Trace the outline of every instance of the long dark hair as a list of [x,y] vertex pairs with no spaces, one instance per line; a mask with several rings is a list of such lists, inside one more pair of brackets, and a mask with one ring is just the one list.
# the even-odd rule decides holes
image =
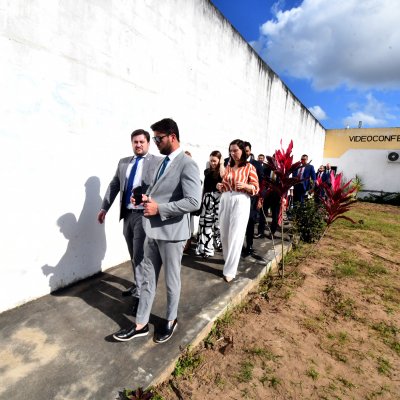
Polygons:
[[212,173],[213,177],[218,177],[220,173],[220,168],[222,155],[220,151],[216,150],[211,152],[209,157],[215,157],[219,159],[219,163],[215,170],[212,169],[210,164],[210,172]]
[[[229,145],[229,156],[230,154],[230,147],[233,145],[237,145],[242,152],[241,158],[240,158],[238,167],[241,167],[247,164],[247,158],[245,150],[245,142],[239,139],[234,139]],[[235,162],[231,156],[230,158],[230,167],[233,167],[235,164]]]

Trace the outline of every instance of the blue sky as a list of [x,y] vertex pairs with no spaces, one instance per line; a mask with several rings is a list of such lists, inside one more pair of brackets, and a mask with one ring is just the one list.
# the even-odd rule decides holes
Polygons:
[[212,2],[286,84],[298,99],[312,112],[326,129],[358,127],[358,121],[363,121],[363,127],[400,127],[400,0],[211,0]]

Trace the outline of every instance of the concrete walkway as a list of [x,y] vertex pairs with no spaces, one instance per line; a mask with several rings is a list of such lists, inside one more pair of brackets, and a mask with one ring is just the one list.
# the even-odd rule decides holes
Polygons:
[[[229,285],[221,279],[223,264],[222,253],[206,261],[194,255],[193,248],[189,255],[184,255],[182,263],[182,292],[178,316],[179,324],[172,339],[164,344],[156,344],[153,340],[154,326],[160,323],[165,314],[165,293],[164,276],[160,276],[158,291],[152,310],[150,332],[148,336],[125,342],[115,342],[111,334],[135,320],[130,316],[131,300],[121,297],[121,291],[130,286],[132,270],[128,262],[67,288],[43,297],[12,310],[0,314],[0,399],[61,400],[112,400],[116,398],[119,390],[126,388],[146,387],[160,382],[168,377],[181,353],[189,345],[196,345],[208,334],[214,321],[229,307],[238,302],[250,291],[273,264],[275,256],[271,241],[267,239],[254,239],[256,251],[266,260],[257,260],[251,257],[241,258],[238,277]],[[278,258],[280,258],[280,239],[275,243]]]

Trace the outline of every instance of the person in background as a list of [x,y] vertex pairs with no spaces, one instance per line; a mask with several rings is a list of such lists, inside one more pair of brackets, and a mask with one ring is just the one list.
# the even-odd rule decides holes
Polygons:
[[319,165],[321,166],[319,167],[316,175],[316,178],[320,178],[323,179],[323,176],[325,172],[325,167],[323,165]]
[[327,163],[326,166],[324,173],[322,176],[322,181],[327,183],[330,187],[331,185],[331,172],[334,171],[331,167],[329,163]]
[[303,204],[307,194],[313,187],[316,177],[314,166],[308,163],[308,155],[304,154],[301,157],[301,166],[293,173],[293,177],[298,177],[303,180],[294,186],[294,194],[293,203],[299,202]]
[[[190,237],[186,242],[183,252],[188,253],[191,247],[192,239],[194,231],[194,216],[199,215],[197,210],[197,212],[190,213],[190,233],[191,231]],[[188,156],[192,158],[192,154],[187,150],[185,150],[184,153]]]
[[224,262],[223,274],[225,282],[231,282],[236,275],[250,211],[250,198],[258,193],[259,189],[259,184],[256,170],[254,166],[248,162],[245,149],[245,143],[238,138],[230,143],[229,149],[230,155],[230,160],[226,169],[222,182],[217,184],[217,189],[222,192],[219,211],[219,218]]
[[324,181],[325,169],[324,165],[320,165],[316,174],[316,180],[314,188],[314,200],[316,204],[320,204],[321,202],[321,197],[324,197],[324,193],[323,189],[319,187],[318,180],[319,179],[321,179],[321,181]]
[[[243,250],[243,256],[256,255],[253,247],[254,229],[258,214],[257,204],[258,202],[258,196],[252,196],[250,203],[250,212],[246,230],[246,246]],[[248,142],[244,142],[245,146],[246,160],[254,166],[256,171],[259,183],[262,182],[264,176],[263,169],[259,162],[255,160],[251,156],[251,144]]]
[[270,239],[275,238],[275,233],[277,229],[280,209],[280,197],[278,193],[273,190],[270,186],[267,181],[267,177],[272,178],[270,179],[276,182],[277,178],[274,172],[267,166],[266,172],[263,179],[260,184],[260,190],[258,198],[258,202],[257,207],[260,211],[260,216],[258,228],[258,234],[253,237],[258,238],[264,238],[265,236],[266,217],[267,217],[269,208],[271,211],[271,217],[272,219],[270,227],[270,235],[268,236]]
[[209,167],[204,172],[204,185],[201,211],[199,223],[198,236],[198,240],[196,250],[196,254],[201,256],[204,258],[208,258],[214,255],[214,243],[216,251],[221,251],[222,249],[219,224],[219,206],[221,194],[217,189],[216,185],[222,181],[222,178],[225,172],[225,169],[221,160],[222,154],[218,151],[214,151],[210,153],[209,162]]
[[263,172],[264,176],[265,176],[267,172],[268,165],[269,164],[265,163],[265,155],[261,154],[259,154],[258,157],[258,161],[262,167],[263,168]]

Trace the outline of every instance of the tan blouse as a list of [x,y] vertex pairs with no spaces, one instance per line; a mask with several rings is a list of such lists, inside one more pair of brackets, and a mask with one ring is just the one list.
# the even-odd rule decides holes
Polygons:
[[[247,162],[245,166],[240,167],[235,170],[228,165],[226,168],[224,176],[222,182],[223,187],[221,191],[223,192],[230,191],[236,191],[249,194],[249,195],[253,196],[257,194],[259,190],[259,183],[257,173],[255,167],[251,163]],[[253,189],[250,191],[243,189],[237,189],[236,185],[239,182],[252,185]]]

